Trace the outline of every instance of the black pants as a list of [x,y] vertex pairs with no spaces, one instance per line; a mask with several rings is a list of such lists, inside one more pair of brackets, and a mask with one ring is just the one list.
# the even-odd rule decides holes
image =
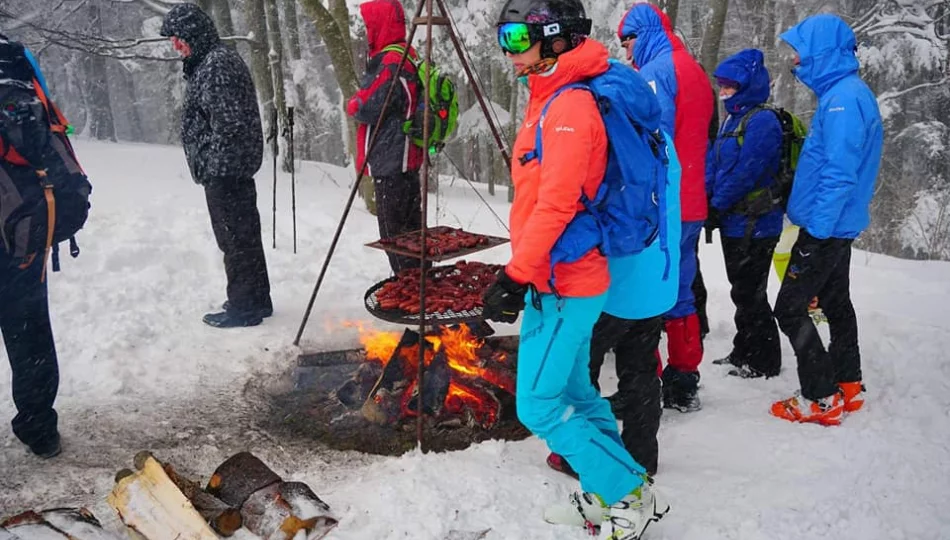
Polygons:
[[709,333],[709,325],[707,313],[707,300],[708,296],[701,270],[699,255],[699,242],[697,242],[696,249],[696,274],[691,287],[694,295],[696,311],[699,322],[701,340]]
[[768,278],[778,237],[751,239],[747,242],[742,238],[730,238],[722,236],[721,241],[725,262],[727,277],[731,285],[731,297],[736,309],[734,319],[736,331],[730,356],[732,363],[738,366],[746,365],[769,377],[778,375],[781,367],[781,348],[778,330],[767,295]]
[[662,317],[639,320],[622,319],[603,313],[595,325],[591,340],[591,354],[590,367],[592,383],[599,390],[599,378],[605,355],[611,348],[615,351],[619,394],[624,406],[619,418],[623,423],[622,440],[630,455],[652,475],[656,473],[658,465],[658,450],[657,433],[659,429],[661,413],[661,386],[657,371],[656,351],[659,344],[662,325]]
[[[381,238],[389,238],[401,234],[421,229],[422,225],[420,180],[418,171],[410,171],[403,174],[383,177],[375,177],[374,182],[378,225]],[[388,253],[390,265],[394,273],[409,268],[418,268],[420,263],[419,259]]]
[[49,316],[47,290],[46,283],[40,281],[42,269],[42,257],[37,257],[29,267],[23,270],[11,265],[11,260],[0,247],[0,327],[12,373],[12,391],[17,413],[12,422],[13,432],[25,445],[43,447],[57,435],[57,414],[53,407],[59,384],[59,371]]
[[227,278],[227,293],[230,309],[238,313],[256,313],[261,310],[272,309],[269,281],[261,234],[261,225],[257,202],[256,186],[252,178],[217,179],[204,187],[212,226],[218,247],[224,253],[224,262]]
[[[852,240],[831,238],[824,240],[814,239],[803,228],[792,251],[789,266],[776,302],[775,315],[783,332],[787,335],[796,353],[802,396],[815,400],[837,393],[837,383],[861,381],[862,377],[856,317],[850,296],[850,265]],[[831,339],[827,352],[808,312],[809,303],[815,296],[819,296],[819,304],[829,323]]]

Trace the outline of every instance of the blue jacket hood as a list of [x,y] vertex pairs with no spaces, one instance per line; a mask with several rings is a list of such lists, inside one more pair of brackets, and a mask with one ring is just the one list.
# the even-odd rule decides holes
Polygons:
[[838,16],[830,14],[821,14],[806,18],[802,22],[783,33],[780,37],[796,51],[800,58],[800,65],[792,71],[801,81],[820,96],[840,80],[847,76],[858,72],[859,64],[856,55],[856,38],[852,29]]
[[684,47],[680,41],[672,32],[672,27],[667,16],[654,5],[643,3],[634,5],[623,17],[618,29],[618,35],[621,37],[635,33],[637,37],[634,47],[633,58],[635,65],[641,68],[665,53],[671,53],[674,49]]
[[745,49],[723,60],[716,69],[714,73],[715,77],[728,79],[738,82],[740,86],[738,92],[723,102],[729,114],[742,114],[753,107],[766,102],[770,95],[770,75],[764,63],[764,55],[759,49]]

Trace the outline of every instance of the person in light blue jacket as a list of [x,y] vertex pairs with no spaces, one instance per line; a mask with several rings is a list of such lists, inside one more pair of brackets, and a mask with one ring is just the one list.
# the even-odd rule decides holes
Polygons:
[[[658,447],[657,436],[661,414],[661,384],[657,351],[664,322],[662,317],[678,302],[679,280],[674,272],[666,272],[667,267],[676,268],[680,261],[681,222],[680,217],[680,193],[681,169],[671,137],[665,135],[670,156],[666,187],[668,260],[658,241],[639,254],[608,259],[610,278],[607,301],[591,337],[590,375],[593,385],[600,391],[599,379],[605,355],[611,349],[615,351],[618,382],[618,392],[609,397],[615,416],[623,422],[622,442],[635,461],[643,466],[650,475],[656,474],[658,466]],[[567,474],[575,475],[566,460],[553,453],[548,456],[548,466]],[[607,424],[601,431],[616,433]],[[612,417],[605,422],[616,423]]]
[[[727,277],[731,286],[731,297],[736,309],[734,319],[736,329],[732,350],[726,358],[713,362],[735,366],[728,374],[747,378],[778,376],[781,365],[781,351],[779,333],[767,295],[768,279],[774,251],[783,227],[783,208],[770,202],[769,189],[775,185],[782,155],[783,133],[778,114],[765,106],[770,96],[770,78],[761,50],[745,49],[723,60],[713,73],[720,88],[719,95],[728,115],[709,151],[706,162],[706,190],[709,195],[710,213],[717,214]],[[749,203],[757,198],[762,208],[755,208]]]
[[[797,356],[801,394],[772,404],[771,413],[786,420],[834,425],[840,424],[843,415],[861,409],[864,397],[856,317],[850,297],[850,263],[853,240],[869,225],[869,209],[879,169],[883,142],[882,120],[875,95],[858,74],[859,64],[856,54],[856,38],[851,28],[836,15],[822,14],[807,18],[780,37],[796,51],[795,76],[817,94],[818,104],[798,164],[787,212],[790,220],[801,228],[776,302],[775,313],[782,331],[788,336]],[[827,351],[808,313],[808,304],[816,295],[828,320],[832,338]]]

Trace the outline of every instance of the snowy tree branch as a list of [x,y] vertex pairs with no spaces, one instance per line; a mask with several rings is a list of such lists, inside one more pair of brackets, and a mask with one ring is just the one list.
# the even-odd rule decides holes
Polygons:
[[945,85],[950,82],[950,78],[946,77],[946,76],[937,81],[929,82],[916,85],[901,90],[885,92],[878,96],[878,102],[881,103],[887,100],[896,98],[917,90],[925,88]]

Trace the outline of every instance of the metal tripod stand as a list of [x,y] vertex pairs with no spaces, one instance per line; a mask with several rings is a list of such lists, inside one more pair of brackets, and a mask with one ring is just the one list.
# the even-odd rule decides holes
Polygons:
[[[494,122],[483,94],[477,84],[475,74],[465,55],[462,44],[451,21],[444,0],[420,0],[411,23],[406,43],[411,44],[419,27],[425,28],[425,65],[432,65],[432,32],[434,26],[443,26],[446,30],[492,134],[497,147],[510,169],[510,157],[499,128]],[[294,345],[299,346],[300,340],[308,322],[317,296],[338,243],[340,236],[366,172],[369,157],[375,149],[380,128],[389,112],[391,101],[409,52],[409,46],[402,53],[401,60],[389,85],[380,116],[375,125],[372,138],[332,240],[309,302],[294,341]],[[425,156],[421,167],[420,180],[422,227],[420,233],[420,246],[426,246],[429,177],[431,170],[428,156]],[[424,412],[421,389],[424,376],[424,364],[425,346],[420,342],[419,350],[417,386],[420,390],[418,394],[417,441],[422,446]],[[426,306],[426,272],[421,272],[420,283],[420,314],[419,331],[420,339],[424,340],[427,325]],[[430,92],[423,88],[423,141],[429,141],[432,129],[430,102]],[[421,249],[421,267],[426,268],[426,249]],[[437,7],[439,15],[433,13]]]

